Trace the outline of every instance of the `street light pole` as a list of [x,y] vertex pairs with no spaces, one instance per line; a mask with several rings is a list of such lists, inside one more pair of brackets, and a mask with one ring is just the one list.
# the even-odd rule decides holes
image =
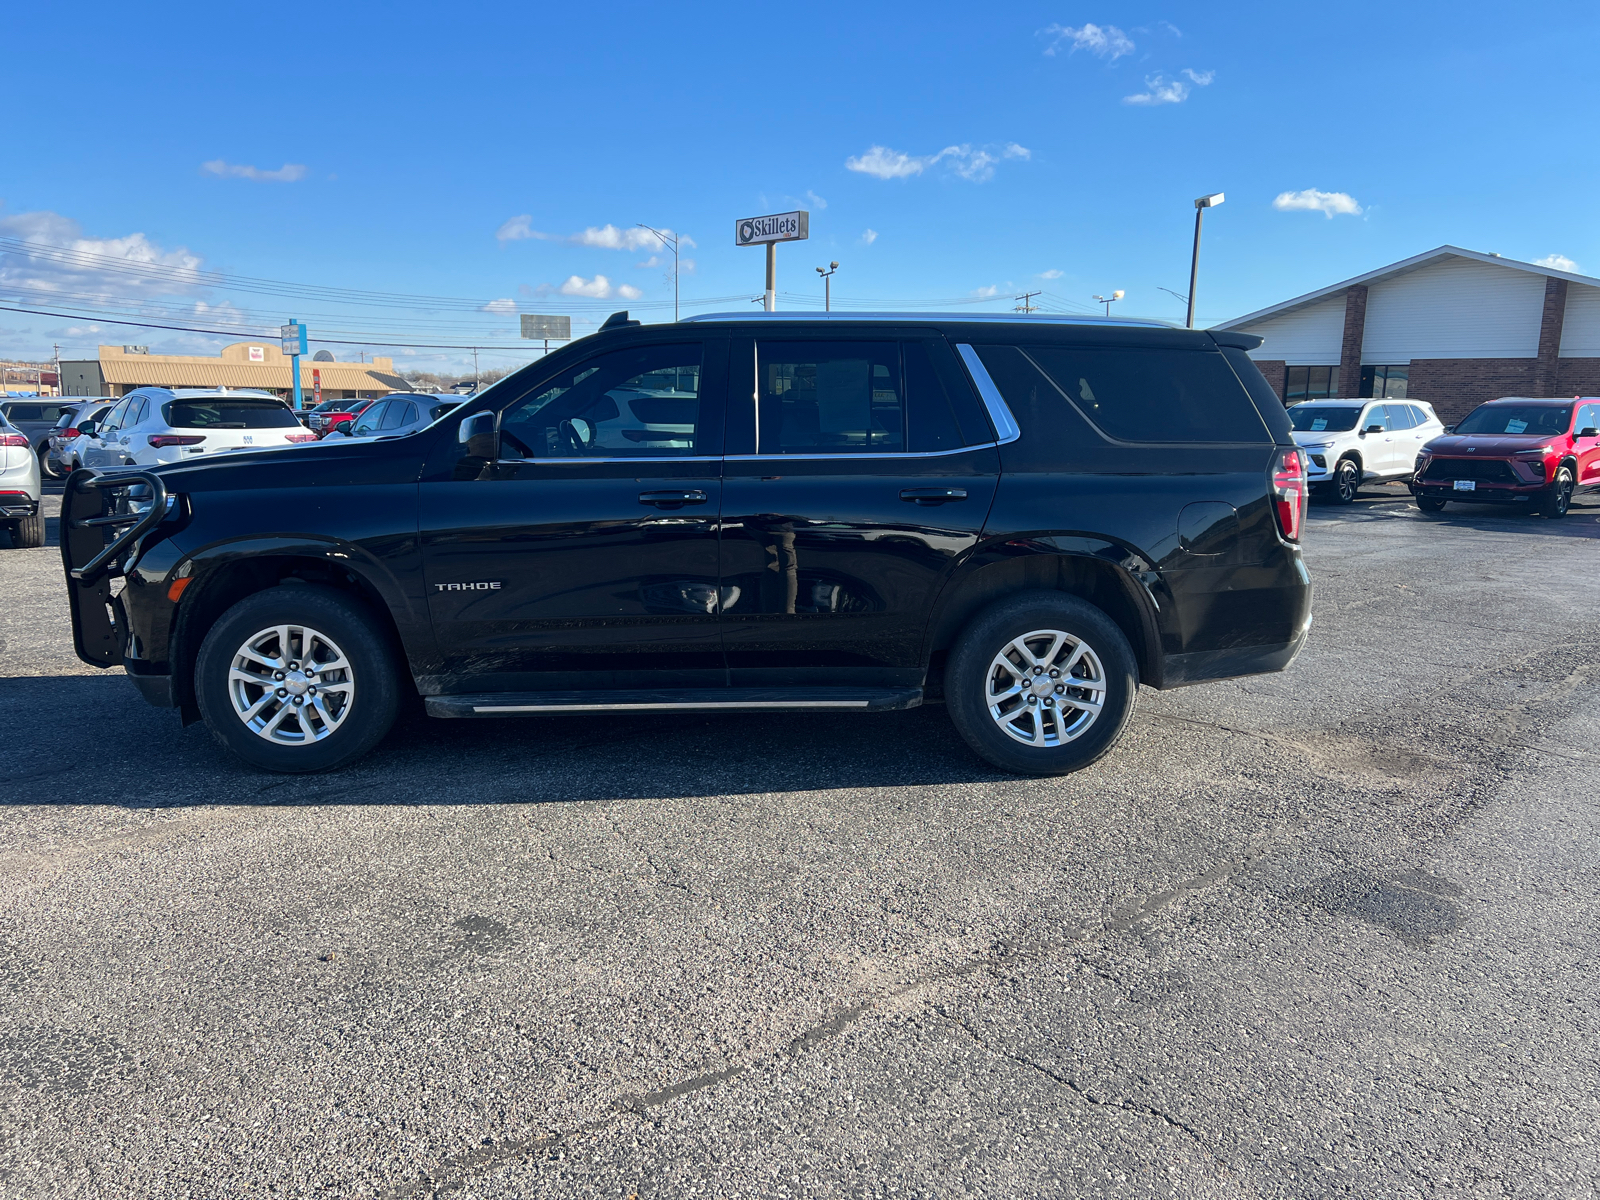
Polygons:
[[1109,318],[1110,305],[1114,302],[1119,301],[1124,298],[1125,290],[1119,289],[1112,292],[1109,296],[1095,295],[1093,299],[1106,305],[1106,310],[1105,315]]
[[671,249],[674,256],[674,269],[673,273],[674,293],[674,322],[678,323],[679,317],[679,236],[675,235],[669,239],[663,232],[643,223],[636,223],[638,227],[645,228],[659,239],[665,247]]
[[1198,259],[1200,250],[1203,214],[1205,209],[1219,205],[1224,202],[1225,196],[1223,192],[1197,198],[1194,202],[1196,213],[1190,283],[1187,306],[1186,328],[1194,328],[1194,321],[1198,265]]
[[825,270],[821,267],[816,268],[817,273],[823,278],[825,285],[825,311],[831,311],[831,275],[838,269],[839,264],[836,260],[829,263],[829,269]]

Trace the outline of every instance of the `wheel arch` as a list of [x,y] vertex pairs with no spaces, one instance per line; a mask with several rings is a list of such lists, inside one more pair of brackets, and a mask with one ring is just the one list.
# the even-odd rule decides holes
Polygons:
[[291,582],[324,586],[358,599],[367,607],[397,656],[397,666],[407,663],[405,645],[385,591],[361,562],[349,562],[347,550],[332,544],[300,543],[266,544],[254,540],[246,546],[226,544],[189,559],[195,579],[184,591],[177,609],[168,653],[175,697],[186,724],[199,719],[193,676],[201,644],[217,620],[232,606],[248,596]]
[[1123,632],[1132,648],[1141,682],[1159,689],[1164,673],[1156,591],[1164,591],[1157,575],[1139,554],[1105,539],[1065,538],[1008,540],[1004,545],[974,556],[941,592],[930,621],[926,654],[931,684],[942,680],[943,666],[956,637],[978,612],[1008,595],[1025,590],[1052,590],[1074,595],[1103,610]]

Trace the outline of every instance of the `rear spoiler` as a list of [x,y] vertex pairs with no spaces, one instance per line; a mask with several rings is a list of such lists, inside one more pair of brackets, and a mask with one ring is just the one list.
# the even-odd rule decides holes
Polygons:
[[1249,351],[1259,348],[1265,341],[1264,336],[1240,332],[1217,330],[1206,330],[1218,347],[1229,347]]
[[[168,499],[165,484],[158,475],[145,471],[103,472],[97,469],[78,469],[65,482],[60,523],[60,545],[69,598],[75,649],[81,661],[102,668],[122,664],[122,646],[115,613],[120,606],[111,595],[110,580],[121,576],[124,559],[142,540],[168,517]],[[148,489],[150,508],[141,512],[132,511],[132,494],[135,488]]]

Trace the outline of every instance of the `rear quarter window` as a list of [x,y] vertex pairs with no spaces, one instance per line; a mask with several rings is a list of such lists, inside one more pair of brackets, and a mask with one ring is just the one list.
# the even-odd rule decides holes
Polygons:
[[1108,348],[1065,346],[1021,346],[1022,353],[1042,371],[1064,401],[1079,411],[1097,430],[1117,441],[1155,443],[1192,442],[1240,443],[1269,441],[1268,431],[1248,394],[1220,352],[1161,348]]

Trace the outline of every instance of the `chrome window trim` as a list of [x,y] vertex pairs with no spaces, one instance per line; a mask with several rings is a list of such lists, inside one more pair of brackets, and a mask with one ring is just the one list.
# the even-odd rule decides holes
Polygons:
[[540,465],[561,465],[684,462],[721,462],[724,456],[684,456],[678,457],[653,456],[649,457],[572,457],[550,458],[496,458],[496,464],[515,465],[527,464]]
[[771,462],[794,461],[837,461],[844,462],[883,459],[920,459],[950,456],[977,450],[993,448],[1000,443],[989,441],[948,450],[920,452],[901,451],[825,454],[741,454],[724,456],[724,461],[762,461]]
[[970,374],[986,407],[997,434],[996,445],[1008,444],[1020,439],[1020,430],[1012,413],[972,345],[962,343],[955,346]]

